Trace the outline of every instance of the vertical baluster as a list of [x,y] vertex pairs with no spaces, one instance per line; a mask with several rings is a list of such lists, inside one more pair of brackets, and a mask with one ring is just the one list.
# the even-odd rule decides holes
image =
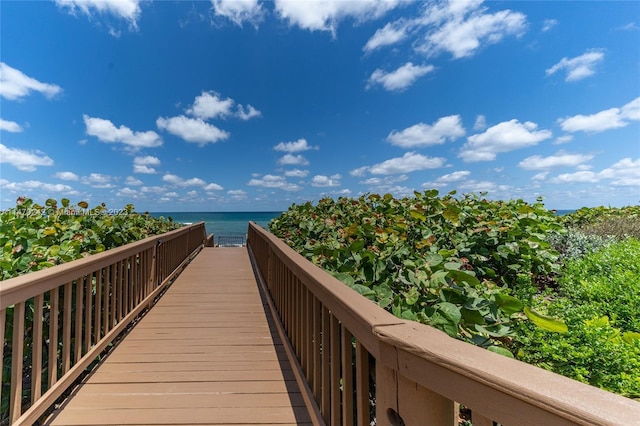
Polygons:
[[57,374],[58,360],[58,338],[59,316],[59,288],[57,287],[50,291],[50,315],[49,319],[50,323],[49,331],[48,364],[48,388],[51,388],[56,383],[58,378]]
[[303,354],[303,367],[307,382],[311,385],[312,372],[311,371],[311,339],[312,341],[311,330],[312,325],[311,316],[311,306],[310,299],[311,297],[310,292],[307,287],[303,284],[303,297],[302,301],[303,305],[302,312],[303,312],[302,319],[302,328],[303,332],[302,336]]
[[[42,362],[43,338],[44,294],[40,294],[34,297],[33,327],[32,348],[32,371],[31,394],[31,404],[35,403],[41,396],[42,382]],[[1,315],[4,319],[4,310]],[[0,342],[4,343],[1,339]],[[0,351],[0,357],[2,356]]]
[[[6,309],[2,309],[0,312],[0,375],[1,377],[4,370],[4,346],[6,315]],[[2,399],[2,390],[3,384],[0,379],[0,402]]]
[[78,363],[82,356],[82,337],[83,325],[82,321],[83,315],[83,302],[86,276],[77,278],[76,283],[75,329],[75,334],[74,363]]
[[93,283],[93,273],[89,273],[86,278],[85,288],[84,325],[84,352],[87,353],[92,346],[91,335],[91,324]]
[[341,368],[340,355],[341,351],[340,344],[341,340],[340,333],[340,325],[338,319],[331,313],[330,326],[330,339],[331,361],[331,418],[330,422],[331,426],[339,426],[341,423],[341,393],[340,386]]
[[10,418],[12,423],[19,418],[21,414],[22,404],[22,378],[23,366],[24,344],[25,308],[25,302],[20,302],[14,305],[12,348],[12,362],[10,400]]
[[353,374],[353,357],[352,334],[342,323],[341,327],[342,337],[341,347],[342,351],[341,355],[343,392],[342,393],[342,403],[343,411],[342,422],[343,426],[352,426],[354,418],[354,406],[353,395],[354,391]]
[[64,375],[70,368],[71,339],[72,299],[72,282],[67,282],[64,287],[64,296],[63,319],[62,354],[62,374]]
[[104,270],[105,275],[104,286],[104,296],[103,319],[102,328],[105,335],[109,332],[110,327],[109,326],[110,300],[111,294],[112,292],[111,279],[112,281],[111,272],[112,265],[108,265]]
[[434,424],[446,426],[452,426],[458,422],[454,415],[454,402],[436,393],[417,384],[401,375],[399,375],[398,397],[399,413],[406,424],[416,424],[421,423]]
[[321,328],[322,324],[321,311],[322,307],[320,301],[314,296],[312,296],[313,300],[313,359],[312,357],[313,365],[313,391],[316,401],[320,406],[321,402],[321,397],[320,393],[322,368],[321,361]]
[[321,385],[322,393],[320,406],[323,417],[326,424],[330,424],[331,401],[330,400],[331,390],[330,386],[331,376],[330,347],[330,321],[331,319],[329,311],[323,305],[321,314],[322,318],[322,374]]
[[356,396],[357,400],[356,402],[357,422],[358,426],[368,426],[370,423],[369,388],[369,361],[368,352],[358,340],[356,343]]
[[96,344],[101,340],[101,336],[102,302],[102,290],[104,278],[104,269],[102,268],[96,272],[96,288],[95,293],[94,316],[94,324],[93,322],[95,340]]
[[119,301],[118,292],[117,281],[119,277],[118,268],[119,262],[115,262],[115,263],[111,265],[111,278],[112,284],[111,288],[110,315],[110,319],[109,323],[108,330],[111,330],[115,325],[117,321],[117,312],[116,307],[118,299]]

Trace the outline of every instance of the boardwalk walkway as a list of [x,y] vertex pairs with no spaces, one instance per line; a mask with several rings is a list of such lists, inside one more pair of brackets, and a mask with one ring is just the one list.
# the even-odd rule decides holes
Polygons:
[[188,424],[310,424],[309,416],[269,311],[256,283],[246,248],[205,248],[185,270],[162,298],[122,341],[93,374],[89,376],[68,401],[46,423],[54,425],[105,424],[169,424],[173,425]]

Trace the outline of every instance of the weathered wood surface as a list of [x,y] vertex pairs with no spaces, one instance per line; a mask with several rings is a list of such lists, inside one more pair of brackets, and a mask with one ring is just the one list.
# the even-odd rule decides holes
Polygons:
[[96,370],[48,421],[50,425],[107,424],[236,424],[310,424],[310,419],[265,301],[261,298],[245,248],[205,248],[185,270],[162,298]]

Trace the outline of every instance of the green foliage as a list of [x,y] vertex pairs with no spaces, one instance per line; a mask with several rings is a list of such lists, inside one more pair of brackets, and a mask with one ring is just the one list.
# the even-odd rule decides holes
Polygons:
[[168,220],[153,218],[146,214],[138,214],[130,204],[121,209],[107,209],[104,203],[89,210],[87,202],[81,201],[74,207],[65,197],[59,203],[54,199],[47,199],[44,206],[34,203],[31,199],[19,198],[16,207],[0,213],[0,280],[6,279],[66,262],[145,238],[151,235],[160,234],[179,227],[179,225]]
[[603,236],[595,234],[587,234],[575,228],[573,228],[564,233],[551,234],[549,240],[554,248],[559,252],[562,259],[566,261],[575,259],[579,259],[585,256],[586,254],[591,253],[617,240],[614,236]]
[[613,243],[580,259],[569,261],[559,281],[560,289],[549,304],[541,299],[539,303],[549,314],[561,316],[566,320],[568,332],[564,334],[547,333],[522,323],[516,337],[517,358],[595,386],[633,398],[640,398],[640,284],[640,240],[630,239],[618,243]]
[[530,285],[534,276],[556,272],[558,255],[547,240],[548,233],[562,231],[556,215],[544,208],[541,202],[530,205],[521,200],[503,201],[489,201],[471,193],[455,198],[455,191],[440,198],[437,190],[429,190],[409,198],[397,199],[388,194],[382,196],[374,194],[356,198],[322,199],[315,206],[310,203],[295,205],[269,225],[270,230],[293,248],[361,294],[371,299],[398,317],[417,321],[434,326],[453,336],[484,347],[500,348],[512,333],[514,320],[526,319],[522,302],[513,296],[510,286],[522,279]]

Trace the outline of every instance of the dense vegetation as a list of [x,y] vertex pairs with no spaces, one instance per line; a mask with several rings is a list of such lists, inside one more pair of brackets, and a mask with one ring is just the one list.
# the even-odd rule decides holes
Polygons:
[[70,205],[70,201],[64,198],[59,202],[54,199],[48,199],[44,206],[34,203],[32,199],[19,198],[15,208],[8,209],[0,213],[0,245],[2,252],[0,259],[0,281],[29,272],[39,270],[142,239],[148,236],[164,233],[180,226],[172,221],[152,217],[146,214],[137,214],[131,204],[121,209],[109,209],[103,204],[90,209],[84,200],[75,205]]
[[[316,204],[295,205],[270,223],[270,230],[293,248],[358,292],[399,317],[418,321],[439,328],[452,336],[502,354],[511,356],[627,396],[640,397],[640,338],[637,314],[640,303],[640,271],[637,266],[640,255],[637,251],[640,207],[581,209],[572,215],[558,216],[545,208],[541,201],[529,205],[522,200],[490,201],[473,194],[458,196],[453,192],[442,196],[432,190],[402,199],[374,194],[357,198],[323,199]],[[614,279],[611,266],[615,264],[623,265]],[[588,265],[599,265],[600,276],[588,269]],[[596,356],[606,356],[609,350],[608,362],[601,362]],[[588,276],[594,280],[588,285],[583,277]],[[579,346],[593,346],[590,352]]]
[[[0,245],[2,252],[0,259],[0,288],[3,280],[70,261],[178,228],[181,225],[162,218],[154,218],[146,214],[137,214],[132,204],[120,209],[109,209],[103,204],[90,209],[87,203],[82,201],[73,206],[68,199],[60,199],[60,206],[55,199],[47,199],[44,206],[34,203],[33,200],[20,197],[15,207],[0,213]],[[0,403],[0,425],[7,421],[9,400],[9,389],[11,373],[11,341],[13,321],[13,307],[8,307],[6,314],[6,325],[4,347],[4,371],[2,371],[2,399]],[[27,328],[33,324],[33,299],[27,301],[26,318]],[[27,366],[31,359],[31,343],[29,333],[25,341],[24,356]],[[24,370],[24,396],[28,396],[30,384],[30,370]],[[49,319],[47,314],[42,320],[45,339],[49,331]],[[48,354],[44,353],[44,376],[46,374]],[[45,303],[50,303],[48,294],[45,298]],[[43,351],[49,350],[46,345]]]

